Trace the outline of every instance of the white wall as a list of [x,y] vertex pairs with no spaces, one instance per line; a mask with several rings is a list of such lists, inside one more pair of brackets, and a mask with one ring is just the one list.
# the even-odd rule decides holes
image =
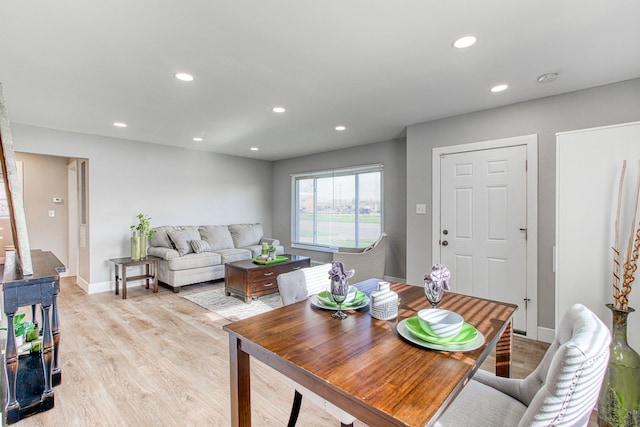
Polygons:
[[[555,134],[559,132],[640,120],[640,78],[628,81],[566,94],[409,126],[407,130],[407,280],[418,282],[430,266],[432,258],[431,247],[431,227],[432,219],[430,206],[432,181],[430,167],[433,148],[538,133],[539,146],[538,179],[538,308],[538,326],[554,330],[555,306],[555,280],[552,255],[555,242]],[[418,203],[427,203],[427,215],[416,215],[414,206]]]
[[57,156],[85,158],[89,159],[90,213],[90,277],[79,278],[94,287],[102,287],[113,279],[113,266],[107,259],[130,255],[129,226],[136,223],[136,214],[142,213],[152,217],[152,225],[180,225],[223,224],[249,222],[262,222],[266,235],[271,235],[272,221],[271,166],[269,162],[183,149],[140,142],[60,131],[12,123],[14,149],[18,152],[46,154]]
[[[618,248],[622,253],[621,264],[627,249],[629,236],[637,230],[638,222],[632,227],[640,160],[640,122],[633,124],[606,127],[559,134],[557,138],[557,287],[557,320],[574,303],[584,304],[598,315],[606,324],[611,325],[612,314],[604,305],[613,302],[613,248],[615,239],[615,220],[617,211],[619,179],[623,160],[627,160],[627,165],[622,198]],[[640,348],[640,312],[628,317],[629,343],[636,349]],[[640,310],[640,272],[636,272],[629,299],[629,307]]]

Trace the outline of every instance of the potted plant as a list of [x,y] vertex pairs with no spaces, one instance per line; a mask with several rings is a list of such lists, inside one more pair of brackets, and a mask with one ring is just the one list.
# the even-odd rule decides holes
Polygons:
[[[23,321],[26,316],[25,313],[15,314],[13,321],[14,329],[14,334],[16,338],[16,345],[18,346],[22,345],[26,337],[26,341],[32,341],[38,337],[38,331],[35,327],[34,323],[30,321]],[[6,330],[8,329],[3,327],[2,330]]]
[[131,258],[134,260],[138,260],[146,258],[146,250],[147,238],[152,238],[156,231],[156,228],[151,227],[151,217],[141,214],[137,214],[138,224],[131,225],[130,228],[133,232],[131,239]]

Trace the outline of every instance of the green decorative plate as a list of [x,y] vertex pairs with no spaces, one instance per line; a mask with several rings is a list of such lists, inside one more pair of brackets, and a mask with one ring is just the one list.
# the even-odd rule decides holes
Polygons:
[[421,340],[436,344],[447,345],[457,345],[466,344],[476,339],[478,332],[475,327],[465,322],[460,332],[455,337],[443,338],[435,337],[425,332],[420,325],[418,317],[412,317],[407,320],[405,326],[409,331],[412,334]]
[[[365,293],[361,291],[357,291],[355,298],[351,302],[342,304],[342,308],[350,308],[356,306],[360,306],[364,301],[367,298]],[[317,301],[328,307],[334,308],[338,308],[338,304],[330,300],[327,291],[323,291],[317,294]]]
[[[338,309],[338,305],[334,303],[325,303],[319,299],[319,294],[314,294],[309,297],[309,300],[312,305],[318,308],[326,310],[337,311]],[[366,307],[369,303],[369,299],[365,293],[364,298],[357,296],[355,300],[348,304],[343,304],[342,310],[357,310]]]
[[452,352],[464,352],[476,350],[484,345],[485,341],[484,335],[477,330],[477,336],[471,341],[463,344],[450,342],[441,344],[432,343],[416,337],[407,327],[408,319],[404,319],[397,324],[397,331],[400,336],[406,340],[420,347],[434,350]]
[[283,262],[288,260],[289,259],[285,256],[277,255],[275,260],[267,261],[263,261],[261,260],[257,257],[253,259],[253,262],[257,264],[263,265],[267,265],[272,264]]

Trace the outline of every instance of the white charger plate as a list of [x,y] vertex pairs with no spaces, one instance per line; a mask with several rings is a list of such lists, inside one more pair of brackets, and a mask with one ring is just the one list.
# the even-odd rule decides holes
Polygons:
[[[314,294],[309,297],[310,304],[314,306],[321,309],[333,311],[338,311],[338,307],[330,306],[325,304],[318,299],[317,295]],[[342,309],[344,311],[353,310],[357,310],[367,306],[369,303],[369,298],[365,297],[363,301],[360,304],[352,306],[343,306]]]
[[459,352],[466,352],[474,350],[482,346],[485,341],[484,335],[479,330],[477,337],[473,340],[464,344],[438,344],[432,343],[419,339],[410,332],[405,325],[407,319],[404,319],[398,323],[397,330],[400,336],[413,343],[421,347],[442,351]]

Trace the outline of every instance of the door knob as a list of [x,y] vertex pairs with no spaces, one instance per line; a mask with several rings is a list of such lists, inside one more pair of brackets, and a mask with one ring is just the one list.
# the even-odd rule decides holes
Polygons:
[[444,240],[444,242],[443,240],[441,244],[444,246],[447,246],[448,245],[448,241]]

